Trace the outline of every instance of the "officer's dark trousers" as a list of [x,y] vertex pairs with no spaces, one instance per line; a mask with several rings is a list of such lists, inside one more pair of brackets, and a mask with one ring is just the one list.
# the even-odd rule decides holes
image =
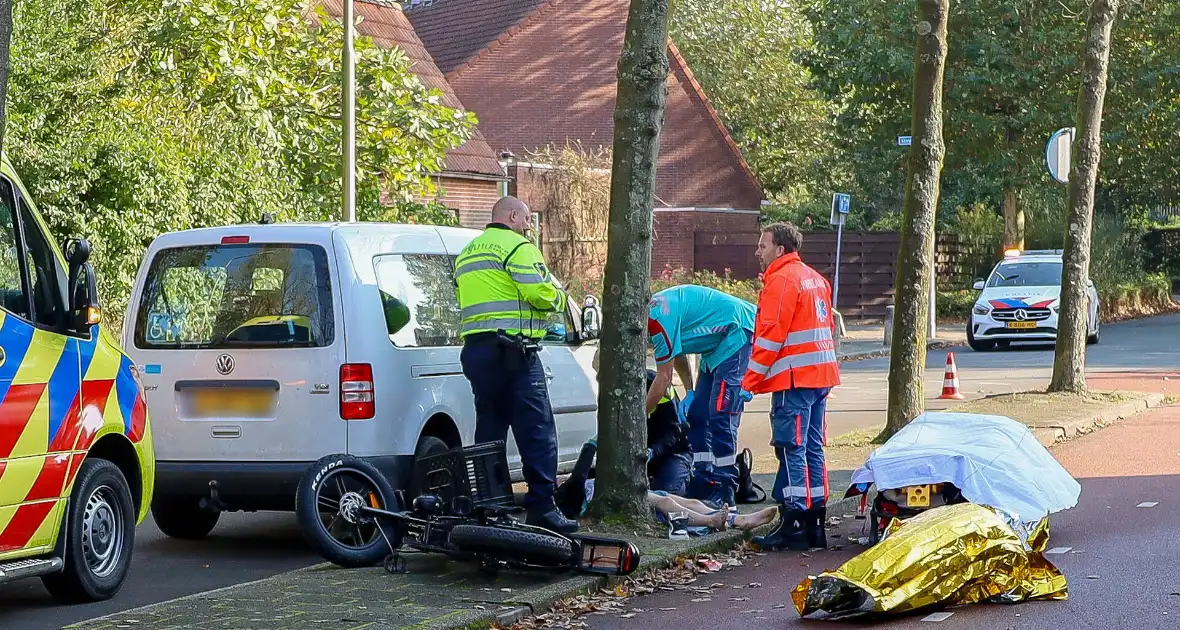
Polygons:
[[[555,423],[547,390],[547,384],[541,360],[535,351],[521,354],[516,350],[493,343],[468,343],[462,348],[461,361],[464,374],[472,386],[477,414],[475,441],[481,443],[507,439],[510,427],[517,444],[528,489],[524,505],[525,509],[544,511],[553,505],[558,461]],[[514,361],[506,360],[506,353],[516,353],[518,368],[510,369]]]

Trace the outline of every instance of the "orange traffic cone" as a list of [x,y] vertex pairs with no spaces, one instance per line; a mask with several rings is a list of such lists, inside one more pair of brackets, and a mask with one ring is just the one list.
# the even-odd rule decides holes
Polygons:
[[957,372],[957,368],[953,352],[947,352],[946,370],[944,378],[944,383],[942,395],[937,398],[942,399],[962,400],[966,397],[959,391],[959,382]]

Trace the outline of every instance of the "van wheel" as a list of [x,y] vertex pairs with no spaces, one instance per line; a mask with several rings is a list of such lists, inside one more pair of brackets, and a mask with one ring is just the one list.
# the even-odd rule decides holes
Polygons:
[[173,538],[193,540],[204,538],[211,532],[219,520],[220,512],[205,510],[200,507],[200,500],[195,497],[179,497],[157,496],[152,503],[151,512],[157,526],[162,533]]
[[[424,435],[420,439],[416,448],[414,457],[416,462],[422,458],[440,454],[451,450],[450,446],[440,438],[428,435]],[[421,491],[417,482],[416,475],[412,474],[411,477],[408,497],[418,497]]]
[[86,459],[81,467],[68,503],[67,529],[58,535],[66,537],[64,567],[61,573],[42,577],[43,584],[53,597],[72,603],[80,603],[107,600],[119,591],[129,571],[134,541],[136,510],[127,481],[121,471],[111,462],[100,459]]

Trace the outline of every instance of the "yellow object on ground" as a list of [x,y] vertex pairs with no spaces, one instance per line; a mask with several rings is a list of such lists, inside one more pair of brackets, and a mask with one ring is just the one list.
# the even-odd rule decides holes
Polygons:
[[1028,537],[1027,546],[995,510],[981,505],[966,503],[932,509],[905,521],[894,520],[885,539],[836,569],[802,581],[791,594],[793,602],[800,616],[823,619],[843,619],[856,616],[905,614],[926,608],[987,602],[1013,603],[1037,599],[1065,600],[1068,592],[1065,576],[1042,556],[1048,542],[1048,519],[1043,519]]

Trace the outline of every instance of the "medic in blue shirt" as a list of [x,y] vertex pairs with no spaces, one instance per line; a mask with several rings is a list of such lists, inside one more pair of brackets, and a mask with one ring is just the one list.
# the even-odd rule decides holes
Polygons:
[[[648,415],[654,410],[663,392],[671,385],[674,368],[688,393],[682,403],[687,409],[688,435],[693,454],[693,473],[688,489],[690,497],[719,504],[734,505],[738,474],[736,462],[738,428],[744,404],[753,397],[740,386],[751,356],[756,306],[717,290],[694,285],[683,285],[666,289],[653,295],[650,305],[648,331],[657,363],[656,377],[648,391],[646,409]],[[692,354],[700,355],[699,378],[694,382],[686,356]]]

